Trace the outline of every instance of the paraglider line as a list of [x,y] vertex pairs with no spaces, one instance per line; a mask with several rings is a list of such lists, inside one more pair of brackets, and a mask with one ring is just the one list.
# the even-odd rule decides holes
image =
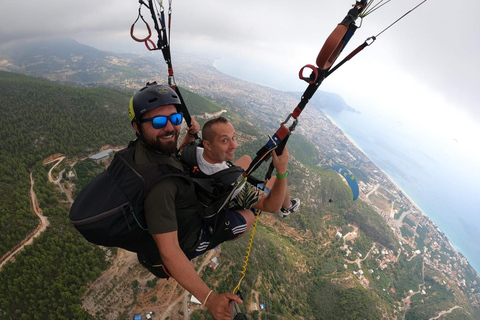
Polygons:
[[378,37],[379,36],[386,31],[391,27],[397,23],[410,13],[416,9],[428,0],[423,0],[423,1],[407,12],[399,18],[392,23],[378,34],[374,37]]

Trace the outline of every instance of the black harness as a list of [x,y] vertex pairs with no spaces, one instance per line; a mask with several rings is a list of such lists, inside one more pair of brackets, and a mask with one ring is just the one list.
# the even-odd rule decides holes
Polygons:
[[183,147],[181,154],[180,159],[186,166],[190,176],[194,183],[198,198],[204,206],[209,206],[214,202],[224,197],[230,193],[234,187],[238,179],[244,172],[242,168],[234,165],[230,162],[227,163],[229,167],[211,175],[206,174],[200,170],[197,160],[197,148],[202,147],[193,142]]

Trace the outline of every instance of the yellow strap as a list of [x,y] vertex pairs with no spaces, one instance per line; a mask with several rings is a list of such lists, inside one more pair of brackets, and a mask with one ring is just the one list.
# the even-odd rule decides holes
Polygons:
[[250,237],[247,246],[247,248],[243,263],[242,269],[240,272],[242,275],[237,285],[232,292],[234,294],[239,290],[241,282],[242,282],[246,274],[246,270],[248,265],[249,258],[252,246],[258,221],[261,212],[260,210],[256,216],[251,228]]

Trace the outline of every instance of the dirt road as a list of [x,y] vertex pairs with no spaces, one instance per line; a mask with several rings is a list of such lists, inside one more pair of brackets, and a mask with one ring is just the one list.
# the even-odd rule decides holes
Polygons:
[[40,219],[40,223],[36,230],[31,233],[22,241],[18,245],[8,252],[1,258],[0,269],[1,270],[7,261],[12,260],[17,253],[24,249],[24,245],[30,245],[33,243],[33,239],[37,237],[44,231],[45,231],[49,224],[47,217],[43,216],[43,212],[39,206],[38,203],[37,197],[34,191],[34,182],[33,175],[34,174],[30,173],[30,179],[31,183],[30,192],[32,209],[39,218]]
[[[56,167],[65,159],[64,155],[44,163],[45,164],[46,164],[57,161],[57,163],[51,167],[48,173],[48,177],[49,181],[57,185],[61,193],[63,193],[67,196],[67,200],[68,200],[70,204],[73,204],[73,200],[71,194],[71,190],[65,190],[65,189],[61,183],[63,174],[66,170],[64,169],[58,173],[58,176],[56,180],[53,179],[53,177],[52,173],[55,167]],[[73,163],[72,166],[74,165]]]
[[[189,319],[189,313],[187,309],[187,304],[189,292],[185,290],[184,291],[183,295],[178,296],[178,298],[171,302],[168,307],[165,311],[160,319],[160,320],[164,320],[171,316],[172,310],[179,305],[179,303],[183,300],[185,301],[184,306],[184,319]],[[205,256],[202,263],[200,267],[198,268],[197,273],[200,274],[205,266],[208,265],[215,253],[215,250],[210,250]]]
[[[37,197],[34,191],[34,184],[33,173],[30,173],[30,179],[31,185],[30,189],[31,203],[32,209],[39,218],[40,219],[40,223],[36,230],[32,232],[23,240],[12,249],[0,258],[0,271],[7,262],[12,260],[17,253],[23,250],[25,245],[30,245],[33,243],[33,239],[37,237],[44,231],[45,231],[49,224],[47,217],[43,216],[43,211],[39,206]],[[52,177],[52,170],[66,157],[61,156],[56,158],[45,163],[45,164],[50,163],[54,161],[59,161],[49,170],[48,176],[49,180],[58,184],[60,180],[54,181]]]
[[450,313],[454,310],[458,308],[462,308],[461,307],[457,305],[458,306],[455,306],[451,308],[450,309],[445,311],[441,311],[437,316],[429,319],[430,320],[434,320],[439,319],[445,315]]

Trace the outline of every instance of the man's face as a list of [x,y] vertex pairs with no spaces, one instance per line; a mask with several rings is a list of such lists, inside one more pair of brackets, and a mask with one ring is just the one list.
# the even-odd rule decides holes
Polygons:
[[237,146],[235,135],[235,131],[231,123],[217,123],[212,126],[212,129],[215,134],[215,136],[212,142],[208,141],[204,141],[205,148],[209,151],[211,156],[216,163],[219,163],[225,161],[233,161],[235,156],[235,150]]
[[[177,143],[180,131],[181,125],[174,126],[168,119],[166,126],[160,129],[153,128],[151,121],[147,122],[141,123],[143,131],[143,135],[147,144],[153,147],[158,151],[164,153],[172,153],[176,151],[177,147]],[[176,107],[172,105],[168,105],[153,109],[145,113],[142,117],[142,119],[151,118],[158,116],[168,116],[172,114],[177,113]]]

